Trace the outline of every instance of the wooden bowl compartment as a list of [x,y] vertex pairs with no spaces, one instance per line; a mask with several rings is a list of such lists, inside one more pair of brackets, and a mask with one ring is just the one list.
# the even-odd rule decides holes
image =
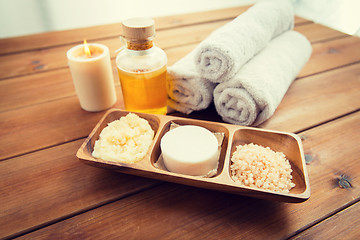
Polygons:
[[[241,145],[253,143],[264,147],[268,147],[276,152],[283,152],[291,164],[293,181],[295,183],[295,187],[290,190],[290,193],[299,194],[306,192],[306,178],[304,169],[305,167],[302,155],[301,142],[299,138],[295,135],[291,133],[283,133],[279,132],[248,128],[244,129],[239,129],[234,132],[233,139],[231,146],[231,150],[230,159],[236,149],[236,146]],[[231,159],[228,170],[231,177]]]
[[164,124],[155,144],[150,158],[151,164],[156,168],[155,164],[158,159],[159,159],[161,152],[160,144],[161,140],[165,133],[167,133],[170,129],[171,124],[174,123],[178,125],[184,126],[185,125],[193,125],[203,127],[214,133],[223,133],[224,137],[221,146],[221,150],[219,158],[219,162],[216,175],[215,175],[211,177],[215,177],[219,175],[223,170],[226,152],[228,144],[229,134],[229,132],[227,128],[218,124],[198,120],[186,119],[174,119],[170,121],[169,121]]
[[[83,160],[91,160],[92,165],[99,166],[101,167],[106,166],[111,169],[116,169],[113,165],[121,166],[125,167],[147,169],[146,165],[143,160],[138,163],[134,164],[120,163],[110,162],[103,160],[99,159],[95,159],[92,154],[94,147],[95,141],[98,140],[100,134],[103,129],[111,122],[115,120],[119,120],[121,117],[125,117],[130,112],[126,111],[113,110],[109,110],[99,122],[89,136],[85,141],[85,145],[83,151],[79,151],[77,155],[81,155]],[[140,117],[146,119],[149,123],[154,132],[155,137],[159,130],[160,122],[161,122],[159,117],[155,115],[148,114],[142,113],[135,113]]]
[[[130,113],[131,112],[123,111],[110,111],[100,122],[100,124],[93,136],[91,140],[91,142],[92,150],[96,140],[98,139],[99,135],[103,129],[104,128],[111,122],[117,120],[118,120],[122,117],[124,117]],[[155,135],[159,129],[160,122],[160,118],[155,115],[151,115],[142,113],[136,113],[139,117],[143,118],[148,121],[150,125],[154,132],[154,136]]]

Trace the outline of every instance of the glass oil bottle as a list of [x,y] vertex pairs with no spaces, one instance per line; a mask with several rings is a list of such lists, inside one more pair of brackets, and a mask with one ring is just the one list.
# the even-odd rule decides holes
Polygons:
[[166,76],[167,68],[167,57],[165,52],[160,48],[155,45],[153,41],[155,33],[154,20],[147,18],[133,18],[123,21],[122,25],[123,33],[122,39],[126,42],[126,46],[118,54],[116,58],[116,62],[126,110],[128,111],[141,112],[156,114],[167,114],[167,108]]

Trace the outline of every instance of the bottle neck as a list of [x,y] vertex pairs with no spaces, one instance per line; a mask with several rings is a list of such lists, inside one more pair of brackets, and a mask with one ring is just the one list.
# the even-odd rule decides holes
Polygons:
[[131,50],[140,51],[149,49],[153,47],[153,41],[151,40],[139,40],[135,41],[127,41],[126,43],[127,49]]

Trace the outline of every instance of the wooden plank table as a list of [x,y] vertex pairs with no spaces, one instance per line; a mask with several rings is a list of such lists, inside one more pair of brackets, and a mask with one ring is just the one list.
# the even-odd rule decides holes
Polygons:
[[[297,133],[302,139],[306,156],[311,189],[311,199],[299,204],[274,202],[153,180],[109,171],[89,166],[79,161],[74,154],[105,112],[91,113],[81,110],[75,93],[66,58],[66,50],[84,40],[106,44],[111,50],[114,75],[117,76],[114,60],[116,50],[119,46],[120,24],[115,24],[4,39],[0,40],[0,238],[43,239],[256,239],[355,239],[360,237],[360,159],[360,39],[297,17],[295,29],[305,35],[312,42],[313,52],[311,58],[290,88],[272,118],[259,127]],[[169,66],[190,51],[212,31],[244,12],[249,7],[237,7],[228,9],[166,17],[156,19],[157,34],[156,43],[168,53]],[[185,117],[216,121],[222,121],[213,108]],[[118,100],[114,108],[124,108],[119,82],[116,76]]]

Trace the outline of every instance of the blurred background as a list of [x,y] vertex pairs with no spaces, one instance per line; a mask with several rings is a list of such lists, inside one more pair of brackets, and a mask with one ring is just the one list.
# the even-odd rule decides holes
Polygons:
[[[154,17],[188,13],[239,6],[253,4],[259,0],[145,0],[35,0],[0,0],[0,38],[5,38],[54,31],[71,29],[106,24],[120,22],[126,18],[143,16],[148,17]],[[330,27],[348,34],[360,36],[360,0],[290,0],[294,6],[296,15]]]

